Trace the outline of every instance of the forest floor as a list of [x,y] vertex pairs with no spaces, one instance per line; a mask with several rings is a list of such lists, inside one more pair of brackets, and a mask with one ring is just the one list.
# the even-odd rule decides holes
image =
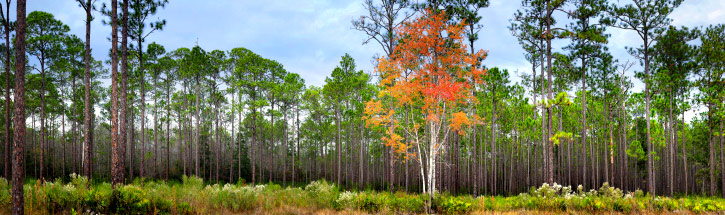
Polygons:
[[[596,190],[584,191],[581,187],[575,188],[545,184],[528,192],[513,196],[485,196],[473,197],[469,195],[452,196],[447,194],[441,194],[429,201],[429,195],[399,192],[394,193],[373,191],[342,191],[336,186],[323,180],[312,182],[303,187],[282,187],[276,184],[261,184],[254,186],[246,184],[205,184],[202,179],[194,177],[184,178],[181,182],[147,181],[135,180],[130,184],[119,186],[115,189],[107,182],[91,182],[86,178],[72,174],[70,179],[65,181],[58,179],[51,182],[29,181],[24,186],[25,214],[354,214],[424,214],[429,206],[435,214],[539,214],[543,215],[560,214],[725,214],[725,199],[708,197],[651,197],[640,191],[627,193],[606,184]],[[10,187],[6,179],[0,178],[0,214],[7,214],[10,209]]]

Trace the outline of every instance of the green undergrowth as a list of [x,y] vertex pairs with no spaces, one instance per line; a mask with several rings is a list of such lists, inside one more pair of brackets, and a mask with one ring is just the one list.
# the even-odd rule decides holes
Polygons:
[[[185,177],[179,182],[147,181],[136,180],[131,184],[120,186],[115,189],[108,183],[96,183],[90,184],[87,178],[72,174],[69,181],[58,180],[42,183],[37,181],[29,182],[24,185],[25,195],[25,209],[27,214],[227,214],[265,214],[265,212],[292,209],[297,213],[322,213],[425,214],[429,196],[422,194],[413,194],[370,191],[341,191],[337,186],[324,180],[315,181],[303,187],[282,187],[276,184],[251,185],[242,183],[234,184],[205,184],[202,179],[194,177]],[[431,211],[440,214],[458,214],[477,213],[489,211],[518,211],[523,210],[548,212],[607,213],[618,213],[683,212],[696,213],[725,212],[725,200],[720,198],[698,197],[687,197],[675,198],[659,197],[652,198],[641,191],[624,192],[605,183],[600,189],[584,191],[581,187],[575,188],[544,184],[525,193],[510,197],[492,196],[453,196],[446,194],[436,195],[430,202]],[[0,178],[0,213],[10,212],[10,187],[6,179]]]

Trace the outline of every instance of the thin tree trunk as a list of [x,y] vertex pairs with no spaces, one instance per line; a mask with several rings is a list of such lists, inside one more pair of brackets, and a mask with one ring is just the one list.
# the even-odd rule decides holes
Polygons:
[[39,60],[41,68],[41,85],[39,94],[40,94],[41,105],[40,106],[40,158],[39,164],[40,168],[39,179],[41,183],[45,183],[44,174],[45,160],[46,160],[44,155],[45,153],[46,136],[45,131],[45,87],[46,83],[45,72],[45,55],[41,50],[41,56]]
[[201,177],[201,175],[199,171],[200,167],[199,153],[199,149],[200,123],[200,110],[199,103],[200,91],[199,74],[197,74],[196,77],[196,87],[195,104],[196,126],[196,133],[194,137],[195,139],[194,151],[195,169],[195,174],[197,177]]
[[167,72],[166,77],[167,78],[166,83],[166,101],[167,99],[166,106],[166,113],[167,117],[166,128],[166,161],[166,169],[165,180],[168,181],[170,166],[170,126],[171,118],[170,105],[171,107],[170,98],[170,90],[171,80],[170,73]]
[[153,79],[153,89],[154,104],[153,108],[154,120],[153,134],[154,154],[154,158],[153,156],[154,161],[153,165],[154,173],[154,177],[158,178],[159,174],[158,173],[158,141],[157,136],[158,127],[158,113],[157,108],[158,110],[157,93],[158,89],[157,84],[157,79],[159,79],[152,74],[154,76]]
[[722,195],[722,198],[725,198],[725,149],[724,145],[725,139],[723,139],[723,124],[725,124],[725,120],[720,119],[720,168],[721,166],[720,173],[722,189],[720,195]]
[[287,164],[286,166],[287,160],[288,141],[287,126],[287,108],[286,104],[283,109],[283,119],[284,117],[283,123],[284,143],[283,147],[282,164],[283,187],[287,187],[287,176],[286,178],[287,172]]

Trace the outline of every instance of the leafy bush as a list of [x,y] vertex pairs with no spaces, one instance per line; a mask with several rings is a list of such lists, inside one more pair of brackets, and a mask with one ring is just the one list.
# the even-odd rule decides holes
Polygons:
[[182,203],[177,205],[175,211],[176,209],[175,214],[184,215],[189,215],[196,214],[196,213],[193,207],[187,203]]
[[335,200],[337,200],[339,192],[336,186],[333,185],[324,180],[317,180],[319,181],[314,181],[309,184],[305,187],[305,191],[306,191],[309,197],[314,203],[317,208],[332,208]]
[[147,213],[149,212],[150,202],[142,197],[144,195],[142,190],[136,187],[131,185],[127,185],[116,189],[112,192],[109,209],[111,213],[134,214]]
[[424,213],[425,207],[425,203],[424,199],[425,198],[420,195],[406,195],[402,196],[397,196],[393,199],[397,199],[399,200],[399,204],[398,208],[401,209],[397,211],[411,213]]
[[446,214],[466,214],[470,213],[472,204],[461,200],[457,198],[453,197],[449,198],[447,198],[441,202],[441,203],[438,210],[439,211]]
[[214,191],[215,195],[211,198],[212,203],[218,207],[230,209],[235,212],[247,211],[255,208],[256,196],[254,189],[249,187],[236,187],[230,184],[226,184],[223,188],[219,189],[218,186],[210,187],[206,187],[212,189],[218,189]]
[[612,206],[614,211],[629,213],[633,211],[636,206],[636,202],[631,198],[625,198],[621,199],[618,199],[614,201]]
[[67,208],[70,208],[77,205],[76,189],[72,184],[63,185],[63,183],[58,179],[54,182],[47,182],[44,187],[45,194],[47,203],[46,202],[47,210],[51,213],[60,212]]
[[92,187],[89,191],[82,194],[81,197],[82,198],[79,204],[79,208],[89,210],[93,212],[102,213],[108,213],[110,205],[110,201],[113,191],[109,183],[104,183]]
[[383,205],[384,199],[380,198],[378,195],[370,194],[363,194],[359,195],[360,202],[359,209],[371,213],[375,213],[379,212]]
[[623,192],[620,189],[609,186],[609,182],[605,182],[599,190],[599,194],[606,197],[613,198],[620,198],[623,196]]
[[70,181],[72,185],[79,189],[84,189],[89,186],[89,181],[87,177],[74,173],[73,173],[69,175],[71,180],[72,181]]
[[335,202],[336,208],[341,209],[354,209],[358,206],[356,205],[357,197],[357,193],[348,191],[344,191],[346,192],[341,193],[339,197]]

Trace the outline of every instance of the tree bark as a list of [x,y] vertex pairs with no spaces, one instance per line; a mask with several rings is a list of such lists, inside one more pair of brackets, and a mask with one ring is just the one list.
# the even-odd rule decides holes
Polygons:
[[[552,127],[553,117],[551,108],[547,108],[547,116],[548,120],[547,147],[547,159],[546,163],[547,167],[546,181],[551,184],[553,181],[553,142],[549,139],[552,135]],[[551,37],[548,35],[546,35],[546,41],[547,47],[546,51],[547,59],[547,77],[548,81],[547,92],[547,96],[548,100],[552,101],[552,55],[551,51],[552,47],[551,42]],[[548,1],[546,7],[547,14],[546,19],[546,24],[547,34],[551,34],[552,17],[551,16],[552,10]]]
[[45,156],[46,135],[45,132],[45,89],[46,82],[45,73],[45,55],[43,51],[41,51],[40,56],[41,76],[40,98],[41,103],[40,108],[40,158],[39,164],[40,168],[39,179],[43,184],[45,180],[44,178]]
[[14,112],[14,124],[19,125],[14,130],[13,147],[12,182],[11,192],[12,198],[12,203],[11,214],[16,215],[20,215],[24,214],[24,202],[23,191],[24,169],[25,123],[25,67],[26,61],[25,57],[26,45],[26,0],[17,0],[17,13],[15,28],[16,26],[15,55],[15,71]]
[[[167,70],[166,79],[166,101],[167,99],[166,106],[166,113],[167,117],[166,128],[166,162],[166,169],[165,180],[168,181],[169,174],[170,168],[170,131],[171,113],[170,109],[171,105],[170,100],[170,95],[171,75]],[[180,124],[178,125],[179,129],[181,128]]]
[[197,73],[195,80],[196,80],[196,85],[195,90],[196,88],[195,103],[196,127],[196,133],[194,137],[195,139],[194,151],[195,167],[195,174],[197,177],[201,177],[201,175],[199,171],[200,167],[199,152],[199,144],[200,128],[200,114],[199,116],[200,110],[199,104],[200,90],[200,85],[199,81],[200,77],[199,78],[200,74]]
[[111,14],[112,35],[111,58],[111,78],[112,82],[111,85],[111,155],[111,167],[112,183],[115,187],[122,182],[118,162],[119,162],[119,154],[118,125],[118,51],[118,22],[117,13],[118,0],[111,0],[111,5],[112,9]]
[[92,0],[87,0],[84,9],[86,13],[85,51],[84,58],[85,64],[84,83],[85,87],[84,104],[84,156],[84,173],[89,179],[92,178],[93,164],[93,157],[92,153],[93,149],[93,145],[91,131],[92,133],[91,123],[92,117],[91,115],[93,110],[90,98],[90,90],[91,92],[90,81],[91,77],[90,70],[90,42],[92,15]]
[[159,176],[158,169],[158,141],[157,137],[158,137],[157,133],[158,129],[158,106],[157,93],[158,89],[157,84],[157,79],[158,79],[155,74],[151,74],[154,76],[153,79],[153,92],[154,104],[153,108],[154,120],[153,135],[154,153],[153,162],[154,160],[153,167],[154,172],[153,177],[159,178],[157,177]]

